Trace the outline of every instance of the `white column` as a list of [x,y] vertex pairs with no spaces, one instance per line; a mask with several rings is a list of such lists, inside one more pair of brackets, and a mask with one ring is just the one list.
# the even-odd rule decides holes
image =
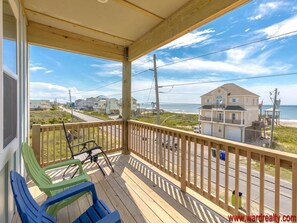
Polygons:
[[223,123],[225,123],[225,109],[223,112]]
[[243,125],[243,114],[244,114],[242,110],[241,112],[241,125]]
[[211,110],[211,121],[213,121],[213,110]]

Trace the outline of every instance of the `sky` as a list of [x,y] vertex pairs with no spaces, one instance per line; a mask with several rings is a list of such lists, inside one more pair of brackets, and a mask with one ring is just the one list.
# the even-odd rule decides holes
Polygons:
[[[270,92],[277,88],[280,92],[279,96],[282,105],[297,105],[297,98],[295,94],[297,87],[297,0],[255,0],[211,22],[140,58],[132,63],[132,96],[142,103],[151,103],[155,100],[153,63],[153,53],[157,58],[157,70],[161,103],[200,103],[200,96],[226,83],[234,83],[259,95],[264,104],[271,104]],[[58,102],[69,102],[69,89],[73,100],[104,95],[108,97],[121,98],[121,84],[122,63],[35,46],[30,46],[30,99],[37,99],[58,100]]]

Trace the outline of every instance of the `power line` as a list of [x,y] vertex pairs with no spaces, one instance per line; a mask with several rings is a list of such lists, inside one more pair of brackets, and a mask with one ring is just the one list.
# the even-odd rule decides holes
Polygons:
[[221,80],[208,81],[200,82],[185,83],[177,84],[171,84],[160,86],[159,87],[159,88],[172,87],[180,86],[193,85],[205,84],[212,83],[226,82],[231,81],[245,80],[254,79],[264,78],[271,77],[288,76],[292,75],[296,75],[297,73],[297,72],[292,72],[294,73],[275,74],[271,75],[265,75],[252,77],[238,78],[229,79]]
[[170,63],[161,65],[156,68],[160,68],[172,65],[183,62],[191,60],[198,58],[204,57],[215,54],[221,53],[229,50],[238,48],[254,44],[261,42],[262,42],[276,38],[277,38],[288,35],[295,33],[297,33],[297,30],[295,30],[293,31],[277,35],[271,36],[266,38],[260,39],[246,43],[245,43],[235,46],[223,49],[216,51],[211,52],[204,54],[177,61]]

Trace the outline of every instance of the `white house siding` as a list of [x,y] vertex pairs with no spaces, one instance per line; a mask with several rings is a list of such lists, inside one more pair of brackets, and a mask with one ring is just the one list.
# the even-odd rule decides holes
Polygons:
[[[4,110],[4,98],[3,91],[0,91],[0,150],[0,223],[6,223],[11,222],[14,211],[14,203],[9,178],[9,173],[13,169],[24,175],[24,171],[21,157],[20,146],[21,142],[28,141],[28,119],[29,115],[28,86],[29,82],[27,73],[28,67],[26,32],[26,23],[22,7],[19,0],[8,0],[8,4],[2,0],[0,2],[0,24],[1,22],[0,30],[1,42],[4,36],[11,40],[15,39],[16,49],[16,54],[14,59],[16,60],[16,67],[11,71],[4,66],[3,62],[0,63],[0,89],[3,89],[4,72],[17,82],[17,97],[16,101],[17,107],[17,115],[16,113],[17,124],[16,137],[7,143],[4,149],[4,130],[3,126]],[[7,7],[12,9],[13,15],[11,16],[3,16],[3,5],[7,10]],[[0,43],[0,61],[4,61],[3,56],[5,57],[2,46]],[[14,15],[16,21],[10,20],[7,22],[2,18],[13,18]],[[3,33],[3,27],[3,23],[8,29]],[[16,38],[10,38],[13,34],[17,35]]]

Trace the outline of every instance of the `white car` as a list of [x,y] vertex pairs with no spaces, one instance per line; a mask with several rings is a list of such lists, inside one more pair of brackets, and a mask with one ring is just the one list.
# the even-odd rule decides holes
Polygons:
[[200,126],[194,126],[193,128],[193,132],[196,133],[200,133]]

